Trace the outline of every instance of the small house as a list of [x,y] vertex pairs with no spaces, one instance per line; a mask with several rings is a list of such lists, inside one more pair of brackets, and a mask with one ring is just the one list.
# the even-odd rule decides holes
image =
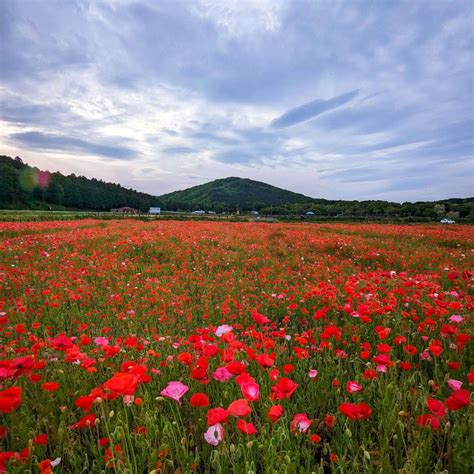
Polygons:
[[130,207],[122,207],[118,208],[112,209],[111,210],[110,212],[114,213],[129,214],[138,214],[138,210],[135,209]]
[[151,214],[160,214],[161,212],[161,208],[159,207],[150,207],[148,213]]

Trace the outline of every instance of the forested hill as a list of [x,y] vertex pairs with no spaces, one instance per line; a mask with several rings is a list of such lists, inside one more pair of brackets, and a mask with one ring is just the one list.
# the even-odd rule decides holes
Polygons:
[[165,207],[179,209],[191,208],[210,209],[217,211],[234,210],[238,208],[242,210],[255,210],[270,206],[289,205],[299,203],[313,204],[315,200],[309,197],[273,186],[262,182],[235,177],[230,177],[223,179],[218,179],[201,185],[159,196]]
[[125,188],[117,184],[108,183],[95,179],[90,179],[72,174],[67,176],[57,172],[50,173],[28,166],[18,157],[14,159],[3,155],[0,158],[0,209],[53,209],[70,208],[84,210],[101,210],[108,211],[112,208],[117,208],[127,206],[146,211],[151,206],[159,206],[159,202],[156,197]]
[[275,187],[265,183],[236,177],[223,178],[183,190],[163,195],[158,197],[164,209],[173,210],[212,210],[216,212],[254,211],[258,211],[263,214],[305,214],[312,211],[315,216],[353,216],[358,217],[367,216],[408,217],[438,219],[445,217],[456,219],[460,217],[474,220],[474,198],[458,199],[449,199],[435,202],[397,203],[378,200],[358,201],[350,201],[317,199]]

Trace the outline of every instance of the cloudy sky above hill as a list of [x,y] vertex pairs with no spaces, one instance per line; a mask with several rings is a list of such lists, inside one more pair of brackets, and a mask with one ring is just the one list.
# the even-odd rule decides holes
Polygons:
[[39,168],[96,177],[157,195],[228,176],[249,177],[311,196],[338,199],[424,200],[474,195],[474,52],[473,1],[430,1],[196,0],[190,1],[2,0],[0,4],[0,154],[17,155]]

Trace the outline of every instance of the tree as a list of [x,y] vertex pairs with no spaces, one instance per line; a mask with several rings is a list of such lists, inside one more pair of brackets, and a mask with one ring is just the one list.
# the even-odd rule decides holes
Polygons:
[[60,205],[63,203],[63,199],[65,194],[64,188],[58,181],[53,179],[53,180],[47,190],[46,196],[46,200],[51,203]]
[[18,180],[19,174],[17,170],[13,167],[9,166],[6,164],[0,163],[0,201],[5,202],[11,201],[13,198],[17,198],[19,188],[19,184]]
[[435,204],[433,209],[436,215],[440,218],[442,218],[446,213],[446,209],[444,204],[438,204]]

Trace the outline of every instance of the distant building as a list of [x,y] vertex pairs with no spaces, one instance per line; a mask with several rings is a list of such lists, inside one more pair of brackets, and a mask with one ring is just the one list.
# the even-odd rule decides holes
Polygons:
[[311,211],[309,211],[304,214],[310,216],[315,215],[315,213]]
[[454,224],[455,222],[454,220],[446,218],[444,218],[439,222],[442,224]]
[[192,214],[197,215],[202,215],[206,213],[204,210],[195,210],[197,211],[193,211]]
[[135,209],[130,207],[123,207],[119,208],[112,209],[109,211],[113,213],[130,214],[138,214],[138,210]]
[[250,215],[259,215],[259,212],[254,210],[255,211],[250,211]]
[[150,207],[148,213],[151,214],[160,214],[161,212],[161,208],[159,207]]

